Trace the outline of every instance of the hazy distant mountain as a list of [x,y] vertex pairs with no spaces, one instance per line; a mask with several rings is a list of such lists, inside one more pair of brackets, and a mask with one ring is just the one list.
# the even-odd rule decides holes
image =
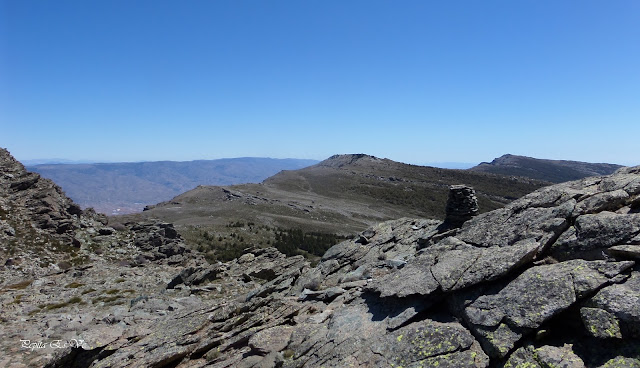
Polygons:
[[470,169],[471,171],[492,173],[510,176],[519,176],[557,183],[579,179],[590,176],[607,175],[611,174],[623,166],[619,165],[604,163],[591,163],[575,161],[538,159],[529,157],[507,154],[495,159],[490,163],[484,162]]
[[94,163],[97,161],[74,160],[54,158],[49,159],[37,159],[21,160],[20,162],[27,167],[38,165],[63,164],[81,164]]
[[43,177],[51,179],[63,188],[67,195],[84,208],[93,207],[99,212],[110,214],[139,212],[147,205],[167,200],[199,185],[226,185],[244,183],[256,183],[283,170],[299,169],[317,163],[316,160],[256,158],[230,158],[232,159],[204,160],[181,162],[170,161],[127,163],[61,164],[28,166],[29,170],[40,173]]
[[452,169],[468,169],[473,167],[476,166],[476,163],[458,162],[428,162],[423,164],[425,165],[423,166],[430,166],[439,168]]
[[475,187],[481,210],[486,211],[501,207],[508,202],[547,184],[542,182],[524,178],[512,178],[464,170],[453,170],[411,165],[361,154],[353,155],[336,155],[315,165],[300,170],[280,172],[261,183],[229,186],[200,186],[137,216],[160,218],[178,225],[219,226],[235,221],[251,222],[256,224],[286,228],[299,228],[304,230],[347,234],[362,230],[372,224],[385,220],[408,216],[431,218],[443,218],[449,185],[463,183]]

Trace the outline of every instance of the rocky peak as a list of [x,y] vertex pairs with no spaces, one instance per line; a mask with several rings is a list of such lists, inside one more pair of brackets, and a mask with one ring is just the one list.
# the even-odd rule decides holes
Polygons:
[[[492,160],[491,164],[500,164],[507,165],[513,163],[517,157],[518,156],[510,154],[506,154]],[[520,156],[523,157],[525,156]]]
[[378,158],[374,156],[363,154],[337,154],[339,155],[334,155],[325,160],[321,162],[317,165],[322,166],[338,168],[358,164],[376,162],[381,162],[383,159]]
[[0,148],[0,170],[2,170],[2,176],[6,178],[11,178],[25,174],[26,170],[23,165],[12,156],[8,150],[4,148]]

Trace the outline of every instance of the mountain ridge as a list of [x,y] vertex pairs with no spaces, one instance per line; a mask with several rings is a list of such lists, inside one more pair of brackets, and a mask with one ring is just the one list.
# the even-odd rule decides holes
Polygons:
[[[67,194],[84,208],[93,207],[99,212],[110,214],[122,214],[142,211],[144,207],[164,201],[200,185],[228,185],[244,183],[259,183],[282,170],[292,170],[318,163],[313,160],[275,159],[248,157],[230,159],[179,161],[168,160],[151,162],[51,164],[29,165],[29,169],[38,172],[60,184]],[[482,163],[470,169],[471,171],[486,172],[509,176],[521,176],[545,181],[558,182],[573,180],[587,176],[609,174],[620,166],[609,164],[594,164],[574,161],[537,159],[529,157],[506,154],[488,163]],[[338,168],[347,165],[365,166],[375,163],[383,167],[386,159],[361,153],[353,154],[334,155],[323,161],[322,166]]]
[[468,169],[472,171],[488,172],[503,175],[512,175],[528,177],[534,179],[557,183],[575,180],[590,176],[608,175],[623,167],[622,165],[603,163],[591,163],[578,161],[564,160],[550,160],[510,154],[506,154],[495,159],[491,162],[483,162],[476,166]]

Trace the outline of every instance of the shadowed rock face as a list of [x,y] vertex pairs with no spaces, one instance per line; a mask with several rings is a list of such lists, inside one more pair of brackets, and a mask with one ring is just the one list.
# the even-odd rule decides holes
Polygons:
[[[640,366],[639,268],[636,264],[640,242],[640,167],[622,169],[610,176],[590,178],[540,189],[498,210],[473,217],[458,228],[450,228],[435,220],[403,218],[373,226],[354,239],[333,246],[313,268],[300,256],[288,258],[273,249],[256,249],[231,262],[208,265],[202,263],[176,268],[173,277],[167,278],[162,291],[148,298],[182,291],[194,301],[144,325],[131,318],[116,323],[114,329],[92,332],[102,338],[100,344],[61,350],[49,361],[49,367],[374,367],[629,367]],[[120,313],[129,317],[137,302]],[[92,328],[83,333],[91,337]]]

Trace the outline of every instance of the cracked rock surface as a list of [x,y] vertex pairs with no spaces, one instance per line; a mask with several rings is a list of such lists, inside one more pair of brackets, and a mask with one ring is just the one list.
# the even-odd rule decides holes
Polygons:
[[141,324],[126,315],[136,312],[136,303],[103,319],[115,327],[107,332],[94,325],[84,331],[104,337],[98,345],[59,349],[46,363],[51,367],[448,367],[640,367],[640,269],[637,263],[640,240],[640,167],[619,169],[615,174],[545,187],[497,210],[474,217],[455,229],[434,220],[404,218],[379,224],[329,249],[315,268],[300,256],[288,258],[273,249],[254,249],[232,262],[209,265],[204,263],[172,264],[155,258],[155,250],[172,241],[165,230],[165,240],[149,251],[135,239],[155,239],[153,233],[145,237],[132,236],[133,247],[149,254],[148,264],[126,266],[138,271],[169,266],[161,288],[144,301],[150,310],[173,297],[176,304],[163,315]]

